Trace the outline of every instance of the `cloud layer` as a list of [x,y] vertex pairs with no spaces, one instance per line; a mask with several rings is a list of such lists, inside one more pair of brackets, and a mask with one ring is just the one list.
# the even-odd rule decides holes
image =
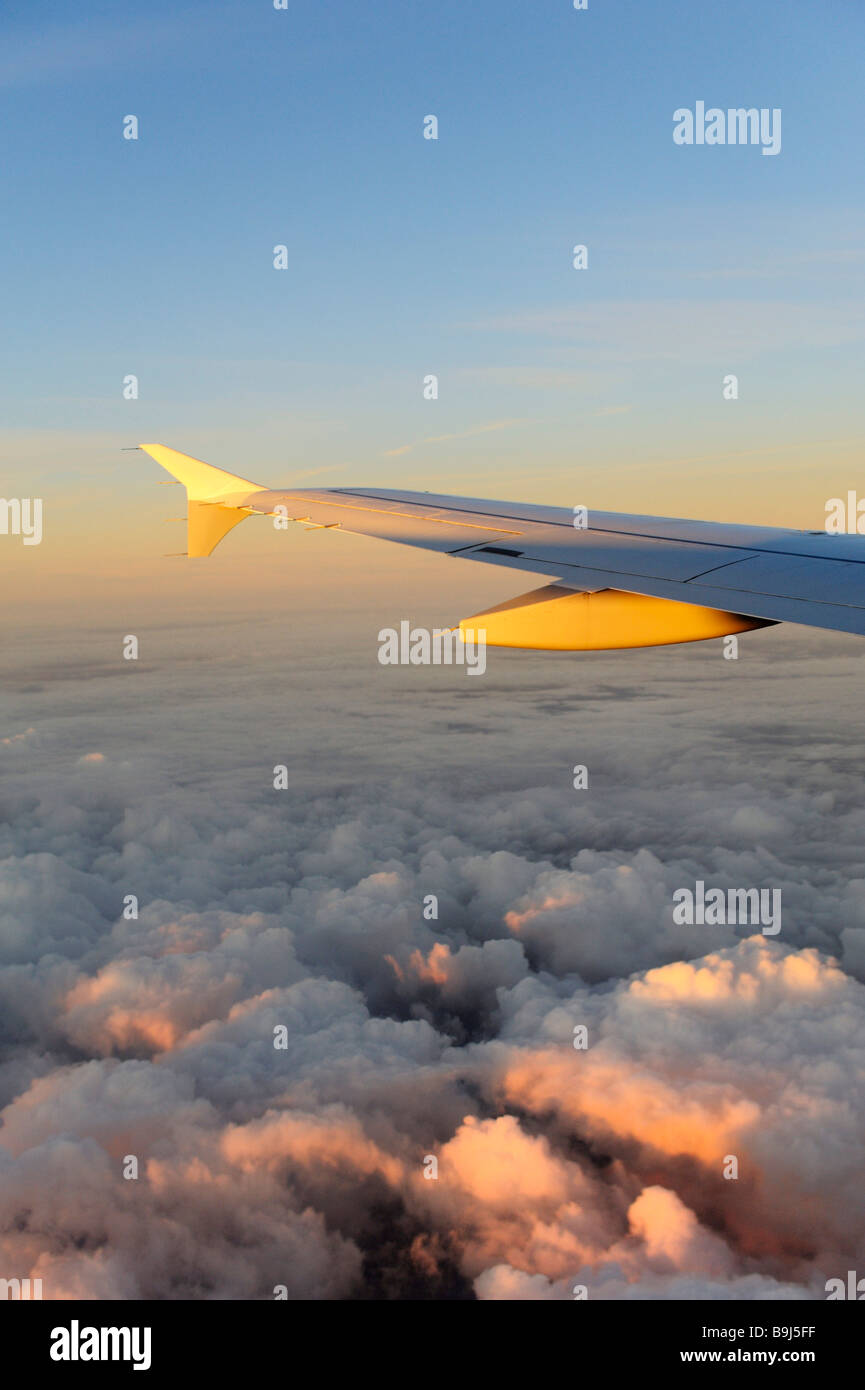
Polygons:
[[[146,670],[111,704],[112,669],[82,667],[63,702],[51,671],[0,748],[9,778],[3,804],[0,1125],[0,1275],[42,1278],[45,1297],[122,1298],[349,1298],[566,1299],[583,1285],[590,1298],[817,1298],[865,1254],[865,1206],[860,1183],[865,1127],[865,877],[860,868],[862,822],[843,708],[824,722],[820,742],[776,754],[783,727],[764,728],[762,692],[799,670],[797,718],[811,720],[823,651],[839,690],[851,690],[849,646],[806,651],[793,640],[734,675],[693,652],[579,667],[503,655],[478,696],[454,673],[423,672],[412,703],[407,673],[329,671],[334,741],[287,756],[279,701],[285,672],[259,660],[256,690],[211,659],[212,708],[184,726],[188,685],[205,686],[200,665]],[[699,877],[721,886],[781,887],[785,926],[776,940],[744,928],[675,926],[671,894]],[[298,680],[293,722],[311,745],[320,693]],[[376,710],[367,746],[345,754],[358,699]],[[742,714],[727,731],[717,722],[734,679]],[[254,737],[217,739],[242,707]],[[573,791],[568,773],[577,758],[591,767],[588,792]],[[292,767],[289,791],[273,791],[275,762]]]

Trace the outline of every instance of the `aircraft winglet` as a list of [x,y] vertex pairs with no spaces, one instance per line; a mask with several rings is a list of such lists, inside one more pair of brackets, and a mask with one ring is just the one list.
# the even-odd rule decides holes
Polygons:
[[186,488],[188,503],[188,556],[198,558],[209,556],[223,537],[250,513],[244,504],[251,495],[268,489],[160,444],[151,443],[138,446],[153,458]]

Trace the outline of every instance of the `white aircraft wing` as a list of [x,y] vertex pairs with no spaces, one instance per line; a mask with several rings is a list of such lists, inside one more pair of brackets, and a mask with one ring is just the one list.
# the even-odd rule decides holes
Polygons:
[[865,537],[601,512],[576,513],[564,508],[375,488],[269,489],[159,445],[140,446],[188,488],[189,555],[207,556],[226,532],[251,513],[359,534],[544,576],[548,582],[541,588],[461,621],[463,631],[484,629],[488,644],[572,650],[654,645],[703,639],[784,621],[865,636]]

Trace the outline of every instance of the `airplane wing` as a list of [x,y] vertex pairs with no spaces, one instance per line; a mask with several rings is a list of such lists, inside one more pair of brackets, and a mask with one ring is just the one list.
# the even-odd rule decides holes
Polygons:
[[317,528],[341,530],[544,576],[545,585],[459,622],[463,634],[483,630],[487,644],[573,651],[645,646],[701,640],[784,621],[865,636],[865,537],[625,514],[469,498],[377,488],[269,489],[158,444],[140,445],[188,490],[188,555],[208,556],[226,533],[247,516],[256,513]]

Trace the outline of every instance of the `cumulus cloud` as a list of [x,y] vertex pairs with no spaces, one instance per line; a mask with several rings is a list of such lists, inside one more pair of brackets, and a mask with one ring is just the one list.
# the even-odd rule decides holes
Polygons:
[[[795,643],[739,677],[747,714],[725,728],[727,671],[694,653],[646,654],[632,688],[613,659],[589,668],[506,654],[479,698],[447,672],[427,672],[407,714],[403,671],[386,684],[374,662],[353,680],[330,667],[328,697],[350,728],[356,708],[384,708],[388,719],[366,743],[319,737],[320,688],[300,689],[294,724],[307,742],[296,762],[287,758],[281,708],[232,666],[204,721],[186,718],[189,687],[204,689],[202,669],[191,662],[167,692],[146,669],[98,727],[85,706],[58,713],[48,683],[0,749],[9,769],[0,837],[0,1031],[0,1253],[9,1277],[42,1277],[46,1298],[269,1298],[283,1284],[291,1298],[571,1299],[581,1285],[591,1298],[812,1299],[865,1254],[865,1203],[859,1189],[865,1139],[865,876],[859,860],[863,819],[842,710],[792,762],[762,721],[767,689],[790,688],[805,659]],[[782,889],[785,925],[775,940],[748,926],[677,926],[672,893],[695,883]],[[154,724],[130,739],[143,688],[153,691]],[[820,691],[801,678],[799,718],[813,719]],[[577,756],[590,767],[590,790],[574,792],[568,773]],[[284,760],[293,768],[289,791],[275,792],[270,769]],[[854,658],[832,656],[842,690]],[[216,738],[240,721],[256,736]],[[284,672],[276,665],[270,695],[283,689]],[[401,771],[383,779],[386,755]]]

